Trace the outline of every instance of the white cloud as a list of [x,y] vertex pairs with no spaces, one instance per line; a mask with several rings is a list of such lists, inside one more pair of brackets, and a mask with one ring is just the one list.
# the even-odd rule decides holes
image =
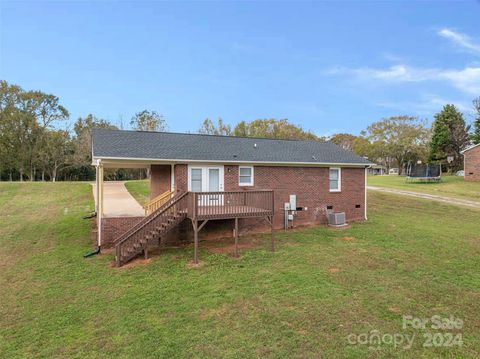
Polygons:
[[463,101],[447,99],[441,97],[436,95],[426,94],[422,94],[417,101],[387,101],[377,102],[376,105],[386,108],[403,111],[411,111],[417,115],[424,116],[428,116],[434,113],[438,112],[442,109],[444,105],[449,104],[453,104],[462,112],[467,113],[471,112],[471,106]]
[[449,40],[459,47],[474,53],[480,54],[480,43],[475,42],[471,37],[467,35],[447,28],[444,28],[438,31],[438,35]]
[[480,67],[468,67],[462,70],[449,70],[441,72],[439,75],[442,78],[451,81],[454,86],[463,91],[467,93],[472,94],[477,96],[480,95]]
[[368,80],[376,80],[380,82],[391,83],[404,83],[413,82],[436,81],[445,81],[462,91],[471,95],[480,95],[480,67],[468,67],[459,70],[455,69],[419,68],[409,66],[402,64],[383,69],[373,68],[353,68],[355,69],[336,67],[324,73],[328,75],[340,75],[353,76],[359,79]]

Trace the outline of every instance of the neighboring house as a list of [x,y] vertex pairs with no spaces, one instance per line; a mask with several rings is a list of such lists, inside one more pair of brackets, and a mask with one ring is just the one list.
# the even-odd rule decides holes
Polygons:
[[[232,226],[238,229],[233,233],[262,232],[271,229],[283,229],[285,225],[285,203],[292,202],[291,195],[295,195],[296,203],[291,213],[294,226],[326,224],[328,211],[345,212],[347,222],[367,219],[366,182],[367,167],[372,163],[329,142],[283,140],[207,135],[94,129],[92,136],[92,157],[98,173],[97,180],[99,190],[98,219],[102,224],[99,231],[99,246],[113,240],[116,248],[117,265],[121,265],[138,253],[140,248],[146,252],[146,241],[158,238],[163,241],[169,232],[181,237],[194,235],[196,254],[198,243],[198,232],[205,226],[204,232],[210,237],[232,235]],[[151,203],[146,207],[151,214],[145,218],[104,218],[102,214],[102,198],[103,168],[150,168]]]
[[371,175],[383,175],[387,174],[387,169],[386,167],[382,165],[374,164],[368,168],[368,174]]
[[480,181],[480,144],[476,144],[461,152],[464,156],[464,177],[466,181]]

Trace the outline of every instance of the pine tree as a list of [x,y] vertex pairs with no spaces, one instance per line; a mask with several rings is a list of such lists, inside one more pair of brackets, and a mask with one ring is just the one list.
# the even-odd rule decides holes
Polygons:
[[472,139],[473,144],[480,144],[480,96],[473,101],[474,107],[476,111],[476,118],[473,124],[473,132],[471,136],[471,141]]
[[448,104],[444,106],[443,110],[434,116],[433,131],[432,139],[430,145],[429,160],[432,161],[436,160],[441,161],[446,159],[450,156],[453,156],[453,161],[451,164],[451,170],[457,170],[461,168],[463,160],[460,152],[468,145],[469,139],[469,135],[468,134],[469,128],[466,124],[462,113],[458,111],[454,105]]

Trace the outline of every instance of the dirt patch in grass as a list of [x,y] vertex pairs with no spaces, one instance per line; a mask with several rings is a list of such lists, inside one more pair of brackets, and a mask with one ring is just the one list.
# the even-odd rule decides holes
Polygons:
[[349,229],[353,228],[352,227],[351,224],[345,224],[347,225],[337,226],[339,227],[328,225],[325,227],[329,229],[329,230],[338,231]]
[[199,268],[203,266],[203,262],[199,261],[199,263],[195,263],[193,260],[189,260],[191,261],[188,261],[187,266],[189,268]]
[[[229,254],[235,252],[235,243],[233,238],[229,238],[225,239],[208,240],[202,243],[203,246],[208,249],[211,253],[222,254]],[[261,240],[257,238],[253,237],[244,237],[239,239],[238,246],[239,250],[246,249],[252,249],[257,248],[261,246]]]
[[[135,267],[147,265],[151,263],[152,261],[152,259],[151,258],[145,259],[141,257],[139,257],[131,260],[125,264],[120,268],[124,269],[133,268]],[[115,262],[112,262],[111,266],[114,267],[115,267]]]
[[356,239],[353,237],[340,237],[342,238],[337,238],[337,240],[346,241],[352,241]]
[[296,242],[285,242],[287,243],[283,243],[282,242],[283,246],[288,247],[296,247],[300,246],[300,243]]
[[401,308],[397,307],[389,307],[388,310],[393,313],[400,314],[401,314],[402,310]]
[[202,309],[199,315],[200,319],[204,320],[216,317],[222,317],[230,310],[230,306],[226,304],[224,304],[216,308],[210,308]]
[[340,271],[340,269],[336,267],[332,267],[327,270],[331,273],[336,273]]

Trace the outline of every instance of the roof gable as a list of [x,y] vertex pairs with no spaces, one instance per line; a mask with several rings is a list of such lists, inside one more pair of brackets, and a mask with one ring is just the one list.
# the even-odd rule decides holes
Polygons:
[[254,163],[258,162],[269,163],[341,164],[370,165],[370,162],[330,142],[284,140],[272,139],[191,134],[113,130],[107,129],[94,129],[92,133],[92,159],[112,159],[186,161],[245,162]]
[[474,149],[475,148],[480,148],[480,142],[479,144],[473,145],[469,147],[462,151],[460,152],[463,154],[469,151]]

